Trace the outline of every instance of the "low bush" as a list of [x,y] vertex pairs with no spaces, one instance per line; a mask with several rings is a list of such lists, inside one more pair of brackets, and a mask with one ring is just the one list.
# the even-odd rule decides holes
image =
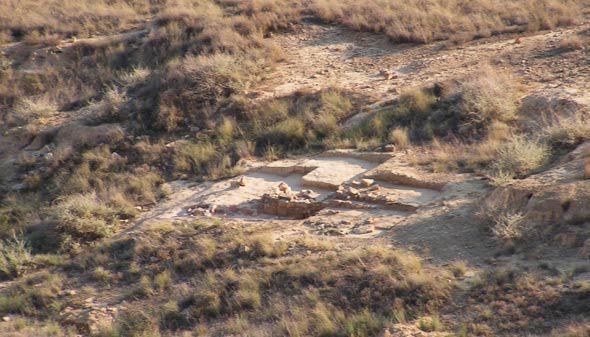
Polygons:
[[523,238],[523,236],[532,234],[527,232],[530,229],[523,215],[519,213],[501,213],[493,216],[493,222],[492,231],[495,236],[501,240],[508,243],[514,242],[519,240]]
[[47,272],[41,272],[32,274],[21,280],[10,287],[0,295],[0,313],[5,314],[19,314],[42,319],[46,319],[54,315],[58,314],[61,309],[59,295],[63,285],[63,278],[58,275]]
[[13,234],[13,236],[0,242],[0,279],[10,279],[18,277],[24,274],[24,273],[30,266],[33,260],[33,259],[30,253],[30,249],[27,243],[24,239],[20,238]]
[[494,176],[505,174],[514,177],[522,177],[538,169],[548,161],[550,153],[548,146],[535,140],[529,139],[523,136],[516,136],[502,145],[498,150],[497,157],[492,166]]
[[109,206],[103,201],[99,199],[95,193],[74,195],[62,201],[50,209],[47,219],[55,224],[59,231],[78,239],[87,240],[94,240],[99,238],[103,238],[114,232],[117,226],[118,215],[117,210]]

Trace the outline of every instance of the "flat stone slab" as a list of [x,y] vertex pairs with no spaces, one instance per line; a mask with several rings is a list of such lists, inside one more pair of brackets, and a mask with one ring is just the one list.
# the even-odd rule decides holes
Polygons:
[[297,174],[300,175],[304,175],[317,168],[316,166],[310,165],[309,160],[291,159],[287,159],[285,160],[281,160],[270,163],[257,169],[257,171],[265,173],[277,175],[285,177],[291,175]]
[[352,180],[377,166],[377,164],[370,162],[353,158],[331,157],[326,157],[309,160],[306,165],[317,167],[317,168],[308,173],[301,178],[301,186],[312,188],[316,188],[332,190],[336,191],[342,183]]
[[417,171],[415,168],[399,165],[396,161],[391,160],[386,162],[374,169],[368,172],[364,176],[367,178],[383,181],[393,184],[421,188],[431,189],[441,191],[446,186],[449,181],[447,176],[443,174],[425,173]]

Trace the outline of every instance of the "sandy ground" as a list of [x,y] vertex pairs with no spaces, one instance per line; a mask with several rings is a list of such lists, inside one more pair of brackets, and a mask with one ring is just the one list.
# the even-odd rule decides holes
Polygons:
[[[524,37],[517,44],[514,36],[501,36],[478,40],[455,46],[445,42],[422,45],[390,43],[384,35],[351,31],[343,27],[308,24],[301,24],[295,32],[275,36],[273,41],[285,50],[288,60],[278,65],[274,73],[267,75],[268,79],[259,89],[261,98],[284,96],[305,88],[319,89],[331,85],[352,90],[378,101],[392,100],[403,90],[465,75],[477,70],[487,63],[523,78],[523,84],[535,89],[561,87],[565,84],[570,88],[581,90],[590,90],[590,83],[586,80],[590,75],[587,57],[581,57],[582,51],[565,52],[559,49],[560,42],[566,37],[590,29],[590,22],[579,26],[539,32],[534,35]],[[384,69],[396,75],[393,79],[387,80],[379,74]]]

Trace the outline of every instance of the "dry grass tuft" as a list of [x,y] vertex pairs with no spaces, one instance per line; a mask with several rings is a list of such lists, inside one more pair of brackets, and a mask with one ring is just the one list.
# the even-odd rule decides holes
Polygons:
[[499,148],[496,159],[492,166],[492,169],[495,175],[507,174],[513,176],[524,176],[538,169],[546,163],[550,154],[550,150],[548,146],[534,140],[528,139],[523,136],[515,136]]

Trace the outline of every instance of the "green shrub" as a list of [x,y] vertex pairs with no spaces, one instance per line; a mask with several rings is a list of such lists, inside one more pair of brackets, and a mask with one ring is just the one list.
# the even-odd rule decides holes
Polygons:
[[428,332],[443,331],[443,325],[438,316],[425,316],[427,317],[422,317],[418,322],[418,328],[424,332]]
[[459,130],[463,134],[468,134],[480,130],[485,129],[494,122],[509,122],[516,119],[517,101],[519,97],[519,89],[517,84],[513,78],[507,74],[490,67],[486,67],[480,72],[471,76],[456,89],[460,97],[459,103],[460,113],[459,117],[461,125]]
[[116,229],[118,212],[97,197],[95,193],[72,195],[49,209],[48,219],[56,225],[58,229],[69,235],[82,240],[93,240],[105,237],[110,234]]
[[19,238],[14,234],[11,238],[0,241],[0,279],[9,279],[21,276],[25,272],[32,262],[32,258],[30,254],[30,249],[27,242],[23,239]]
[[175,170],[178,171],[202,176],[207,174],[210,169],[215,163],[218,158],[218,152],[214,145],[208,142],[197,143],[187,142],[189,143],[184,143],[177,149],[173,160]]
[[270,146],[283,149],[285,151],[300,149],[306,145],[306,131],[304,123],[301,120],[291,117],[279,123],[263,134],[258,141],[257,147],[266,148]]
[[378,335],[382,331],[385,326],[385,319],[373,313],[368,310],[364,310],[358,313],[347,318],[345,324],[345,329],[348,336],[353,336],[366,337]]
[[116,323],[117,329],[122,337],[136,337],[159,336],[157,326],[155,326],[154,320],[149,314],[142,310],[138,309],[129,309],[118,316]]
[[157,274],[154,279],[154,284],[156,288],[156,289],[163,290],[168,289],[172,283],[172,276],[170,272],[171,271],[166,270],[159,273]]
[[498,150],[497,155],[492,167],[493,175],[495,176],[505,174],[513,177],[518,176],[524,176],[536,170],[546,163],[549,158],[550,152],[548,146],[535,140],[529,139],[523,136],[515,136],[507,142],[502,145]]

